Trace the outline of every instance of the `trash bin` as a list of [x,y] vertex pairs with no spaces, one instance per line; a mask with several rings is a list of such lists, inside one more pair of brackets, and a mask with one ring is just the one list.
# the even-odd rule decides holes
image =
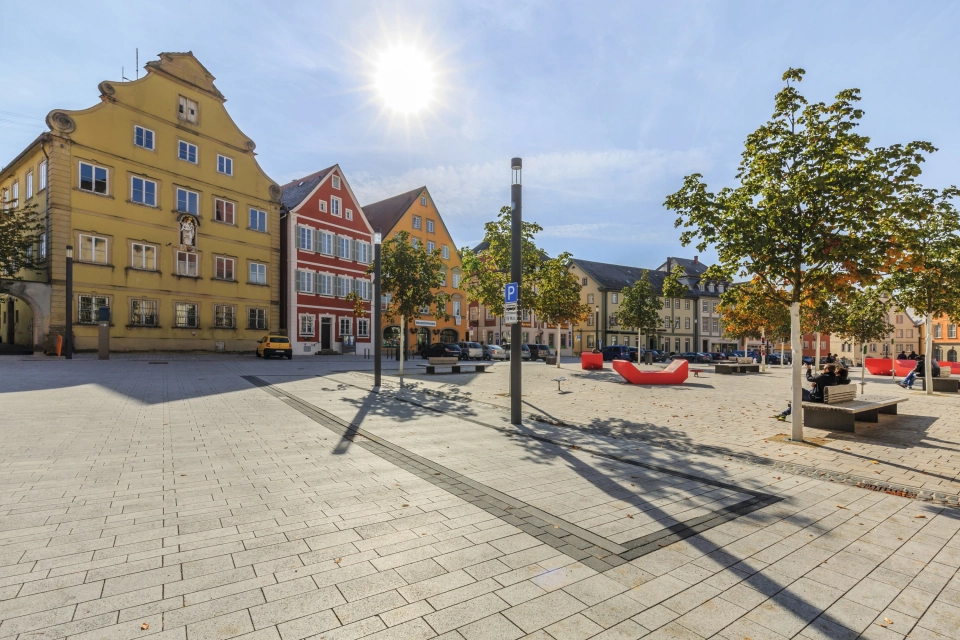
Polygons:
[[648,365],[653,363],[653,353],[649,350],[645,352],[644,356],[644,360],[645,364],[649,364]]
[[544,358],[544,360],[545,364],[550,365],[554,365],[554,367],[557,363],[557,356],[548,356]]

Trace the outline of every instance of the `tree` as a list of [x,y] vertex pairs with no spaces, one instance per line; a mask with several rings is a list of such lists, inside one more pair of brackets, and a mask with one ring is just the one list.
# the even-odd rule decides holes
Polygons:
[[[503,316],[504,288],[510,282],[511,262],[511,207],[505,206],[500,209],[497,220],[485,224],[484,242],[488,245],[481,253],[475,253],[468,248],[461,249],[462,274],[461,286],[470,300],[475,300],[499,316]],[[537,303],[536,287],[539,280],[539,273],[545,258],[544,254],[535,244],[534,235],[543,229],[535,223],[523,221],[522,226],[521,252],[522,270],[519,299],[521,308],[534,310]]]
[[[405,231],[400,231],[391,238],[383,242],[381,250],[381,286],[383,294],[388,294],[389,298],[382,314],[386,317],[400,316],[400,375],[403,376],[403,358],[407,318],[420,315],[420,309],[434,307],[434,317],[447,319],[446,306],[449,295],[436,289],[441,286],[444,278],[443,265],[440,248],[428,253],[422,241],[413,246],[410,234]],[[367,274],[373,274],[374,264],[367,268]]]
[[[860,345],[864,349],[863,358],[865,358],[865,346],[867,342],[883,341],[893,328],[885,319],[890,304],[879,288],[871,287],[854,291],[840,304],[835,305],[832,314],[833,332],[841,337]],[[861,366],[861,394],[865,385],[864,378],[865,366]]]
[[623,288],[621,300],[617,314],[618,321],[623,327],[638,330],[638,359],[639,361],[639,347],[643,344],[640,337],[655,333],[661,321],[659,313],[663,306],[651,284],[648,271],[644,270],[640,278],[631,285]]
[[717,309],[721,313],[725,334],[738,340],[767,338],[777,340],[789,336],[790,326],[789,312],[784,303],[785,292],[779,291],[768,291],[761,281],[755,278],[753,281],[732,287],[723,293]]
[[[581,302],[581,285],[575,274],[568,269],[572,254],[565,252],[554,258],[543,261],[536,273],[536,297],[534,311],[546,324],[554,324],[559,328],[562,324],[578,322],[585,320],[590,311],[589,306]],[[556,367],[560,368],[560,359],[558,354]]]
[[942,315],[956,316],[960,308],[960,237],[960,218],[952,200],[960,193],[955,186],[940,191],[914,186],[902,199],[901,215],[897,220],[893,232],[897,259],[886,285],[892,291],[898,307],[902,309],[912,308],[925,317],[925,389],[927,394],[932,394],[932,320]]
[[662,287],[662,293],[665,298],[683,298],[689,291],[689,287],[682,283],[681,279],[686,275],[683,268],[679,264],[675,264],[673,268],[664,279]]
[[[730,273],[754,277],[756,284],[771,293],[785,292],[791,315],[791,342],[794,350],[792,404],[801,406],[801,358],[797,352],[800,341],[800,304],[813,292],[846,292],[856,283],[873,283],[890,257],[878,248],[889,246],[883,219],[891,217],[899,192],[913,181],[926,154],[936,150],[927,142],[916,142],[888,147],[870,147],[870,139],[854,132],[864,112],[855,106],[860,99],[858,89],[841,90],[832,104],[810,103],[796,89],[805,72],[801,69],[789,69],[783,76],[786,86],[777,94],[772,118],[747,137],[737,175],[739,186],[709,193],[700,173],[687,176],[681,189],[666,198],[665,206],[678,214],[676,225],[685,227],[680,239],[684,245],[696,241],[701,251],[714,244],[721,265]],[[803,440],[802,411],[792,413],[792,440]]]
[[37,268],[40,257],[34,252],[34,248],[44,230],[43,223],[37,213],[37,205],[29,205],[22,207],[6,207],[0,204],[0,276],[19,280],[21,270],[29,270]]

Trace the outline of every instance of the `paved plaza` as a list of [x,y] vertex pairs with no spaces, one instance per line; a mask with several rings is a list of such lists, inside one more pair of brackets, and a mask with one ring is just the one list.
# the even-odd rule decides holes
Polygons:
[[675,388],[630,387],[612,373],[525,363],[524,425],[508,424],[507,364],[481,375],[407,376],[401,388],[393,362],[380,393],[372,393],[371,363],[362,359],[304,357],[288,362],[239,357],[149,355],[97,361],[85,356],[70,362],[40,357],[0,359],[0,637],[169,640],[407,638],[481,639],[656,638],[960,638],[960,508],[960,439],[956,397],[913,394],[871,377],[868,392],[909,397],[900,412],[848,435],[808,429],[812,445],[800,446],[776,437],[790,427],[768,417],[785,406],[790,383],[786,370],[755,376],[703,375]]

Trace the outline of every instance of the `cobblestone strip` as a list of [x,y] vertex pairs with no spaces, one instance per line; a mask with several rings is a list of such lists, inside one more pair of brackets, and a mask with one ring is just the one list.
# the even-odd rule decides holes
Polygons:
[[[794,475],[809,477],[918,500],[955,507],[960,506],[960,495],[931,491],[857,475],[824,470],[813,466],[772,460],[764,457],[706,444],[698,445],[694,447],[671,439],[634,436],[628,434],[616,433],[611,429],[552,419],[539,414],[529,413],[524,418],[530,421],[563,428],[575,429],[581,432],[612,438],[619,438],[653,444],[681,453],[688,453],[712,457],[729,458],[756,466],[761,466]],[[482,404],[486,407],[503,411],[503,407],[469,398],[469,402]],[[433,390],[421,388],[416,391],[427,395],[441,395]],[[393,396],[403,401],[429,408],[429,405],[423,405],[412,400]],[[357,375],[356,371],[350,373]]]
[[[622,544],[618,544],[476,481],[381,438],[255,376],[245,374],[243,378],[335,434],[466,501],[509,524],[513,525],[566,555],[599,572],[606,571],[659,549],[780,501],[780,497],[700,477],[581,447],[582,451],[595,456],[646,469],[749,495],[748,499],[702,516],[685,521]],[[460,420],[520,437],[527,437],[558,446],[565,444],[540,435],[519,432],[456,415]],[[386,398],[402,402],[412,401],[385,394]],[[417,405],[429,410],[445,413],[426,405]]]

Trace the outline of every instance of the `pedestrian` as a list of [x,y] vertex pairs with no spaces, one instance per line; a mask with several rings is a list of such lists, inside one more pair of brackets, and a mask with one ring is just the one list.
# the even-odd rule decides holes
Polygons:
[[828,353],[825,362],[827,364],[834,364],[836,363],[836,359],[835,355],[829,352]]
[[[901,387],[912,390],[917,376],[920,375],[925,375],[925,361],[924,356],[920,356],[915,367],[904,380],[898,383]],[[932,377],[935,378],[940,377],[940,369],[939,364],[935,359],[931,363],[931,369]]]
[[915,351],[911,351],[907,359],[912,360],[917,360],[918,358],[918,356]]
[[902,360],[906,360],[907,358],[905,351],[901,351],[901,353],[897,355],[897,359]]
[[[823,402],[824,398],[824,394],[823,389],[828,386],[834,386],[838,384],[838,378],[836,374],[837,369],[836,365],[831,363],[826,365],[823,373],[815,377],[812,374],[812,368],[808,365],[806,369],[806,377],[808,381],[812,383],[810,390],[802,389],[802,400],[805,402]],[[787,409],[779,415],[775,416],[779,421],[786,421],[786,417],[790,415],[792,411],[792,405],[788,405]]]

